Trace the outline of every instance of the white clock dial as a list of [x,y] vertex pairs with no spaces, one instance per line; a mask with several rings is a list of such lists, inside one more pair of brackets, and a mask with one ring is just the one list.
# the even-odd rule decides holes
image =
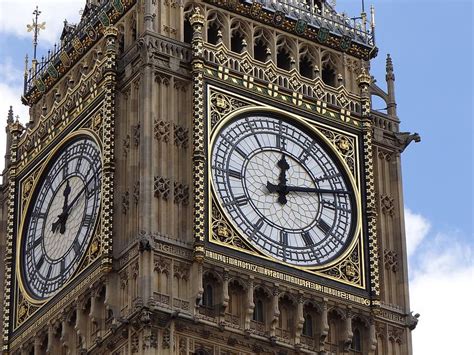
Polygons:
[[100,150],[96,142],[87,136],[77,136],[62,147],[52,158],[33,194],[33,199],[29,206],[22,236],[21,253],[21,259],[22,277],[28,293],[35,299],[44,299],[50,297],[66,283],[77,270],[91,240],[100,209],[101,171],[101,157]]
[[355,225],[356,208],[354,190],[341,163],[321,139],[307,129],[288,120],[272,117],[262,114],[254,114],[233,119],[215,135],[211,156],[212,184],[220,205],[244,237],[258,250],[267,255],[287,263],[300,266],[318,266],[328,263],[339,255],[346,249],[352,238]]

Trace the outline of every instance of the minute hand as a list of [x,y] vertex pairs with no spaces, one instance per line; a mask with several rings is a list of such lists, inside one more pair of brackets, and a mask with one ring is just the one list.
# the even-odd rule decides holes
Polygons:
[[78,193],[77,193],[75,197],[67,207],[65,211],[67,213],[69,213],[70,210],[78,200],[86,189],[89,184],[95,177],[95,175],[93,175],[86,183]]
[[308,192],[321,193],[342,194],[350,194],[350,192],[345,190],[334,190],[328,189],[312,188],[308,187],[290,186],[286,186],[287,191],[292,192]]

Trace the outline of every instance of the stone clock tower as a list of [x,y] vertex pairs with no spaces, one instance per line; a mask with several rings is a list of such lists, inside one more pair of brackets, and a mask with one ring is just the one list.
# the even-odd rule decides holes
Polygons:
[[[395,100],[392,60],[387,58],[387,93],[375,85],[370,75],[370,60],[376,56],[373,27],[362,13],[360,23],[336,12],[327,1],[210,0],[194,1],[163,0],[88,0],[79,24],[65,26],[59,47],[43,62],[34,64],[26,78],[23,102],[30,107],[30,120],[25,127],[8,116],[6,165],[1,193],[2,306],[3,354],[320,354],[411,354],[411,331],[418,321],[409,310],[400,154],[418,136],[400,132]],[[386,114],[371,109],[374,94],[386,102]]]

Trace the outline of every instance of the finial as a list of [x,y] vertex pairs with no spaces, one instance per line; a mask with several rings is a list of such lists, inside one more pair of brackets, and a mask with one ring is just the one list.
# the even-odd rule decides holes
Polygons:
[[33,60],[36,61],[36,50],[37,48],[39,31],[45,29],[46,22],[38,23],[38,18],[41,13],[42,12],[38,10],[38,6],[37,5],[35,9],[32,14],[35,16],[32,21],[32,24],[30,25],[27,24],[27,31],[29,32],[33,32]]
[[13,123],[13,110],[11,105],[8,112],[7,120],[7,124]]
[[387,74],[389,72],[393,72],[393,65],[392,60],[389,53],[388,55],[387,53],[386,64],[386,70]]
[[375,44],[375,9],[373,5],[372,4],[370,9],[371,13],[371,28],[372,36],[374,44]]

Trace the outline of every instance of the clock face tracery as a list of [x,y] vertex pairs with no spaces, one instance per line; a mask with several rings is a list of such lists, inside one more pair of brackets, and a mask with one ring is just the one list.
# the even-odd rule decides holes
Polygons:
[[63,286],[76,272],[92,238],[100,208],[101,170],[102,166],[100,149],[97,143],[88,136],[80,135],[68,142],[52,157],[51,161],[40,177],[29,206],[23,228],[20,253],[20,265],[23,282],[29,295],[38,300],[45,299],[51,296]]
[[353,237],[357,216],[354,188],[341,164],[322,140],[309,130],[288,120],[261,114],[249,114],[232,120],[216,133],[211,154],[212,185],[220,206],[247,241],[259,251],[268,256],[296,266],[311,267],[328,264],[346,250]]

